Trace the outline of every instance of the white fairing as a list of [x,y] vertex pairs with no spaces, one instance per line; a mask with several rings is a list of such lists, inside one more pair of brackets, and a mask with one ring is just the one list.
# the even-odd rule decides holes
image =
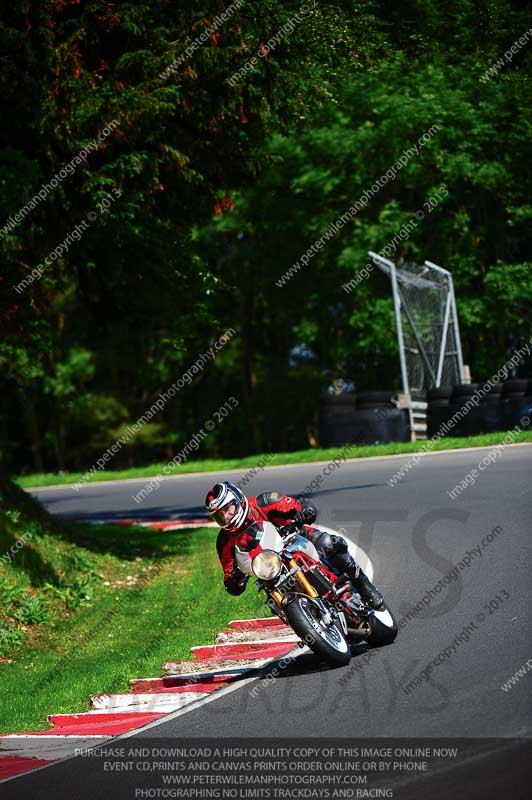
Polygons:
[[279,553],[284,549],[284,541],[278,532],[277,528],[271,523],[267,521],[262,522],[263,528],[263,533],[260,542],[262,549],[269,549]]
[[[284,547],[284,541],[273,524],[265,520],[262,524],[263,530],[257,534],[257,543],[263,550],[272,550],[280,554]],[[253,560],[248,553],[240,549],[236,545],[235,550],[236,562],[238,567],[244,574],[251,575],[253,574],[251,566]]]
[[250,576],[252,573],[251,565],[252,563],[252,559],[248,553],[242,551],[237,547],[235,547],[235,554],[237,567],[245,574]]

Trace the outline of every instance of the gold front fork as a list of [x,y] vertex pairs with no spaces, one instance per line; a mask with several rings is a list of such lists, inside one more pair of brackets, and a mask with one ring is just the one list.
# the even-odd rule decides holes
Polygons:
[[275,601],[278,607],[281,608],[281,607],[283,596],[278,590],[272,590],[271,595]]
[[[297,580],[307,596],[314,598],[319,596],[318,593],[310,583],[294,559],[290,559],[289,564],[291,569],[298,567],[294,574]],[[272,590],[271,595],[279,608],[282,608],[283,594],[278,590]]]
[[[303,572],[301,568],[298,568],[296,572],[294,573],[296,578],[309,597],[314,598],[319,596],[318,593],[310,583]],[[292,558],[289,563],[291,568],[297,567],[297,562]]]

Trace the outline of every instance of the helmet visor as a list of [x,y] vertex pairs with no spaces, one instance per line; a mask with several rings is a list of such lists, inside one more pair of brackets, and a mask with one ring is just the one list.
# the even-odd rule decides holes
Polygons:
[[212,519],[221,527],[225,527],[225,526],[230,524],[234,518],[237,512],[237,505],[235,501],[233,501],[221,508],[211,514]]

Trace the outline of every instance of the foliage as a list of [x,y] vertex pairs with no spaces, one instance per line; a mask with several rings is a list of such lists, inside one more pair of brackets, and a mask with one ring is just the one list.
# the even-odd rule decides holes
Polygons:
[[[517,0],[407,0],[400,4],[387,0],[309,2],[301,14],[299,1],[247,0],[188,57],[187,50],[228,5],[221,0],[112,4],[99,0],[25,0],[4,10],[0,36],[3,65],[0,80],[3,125],[0,135],[1,192],[0,367],[0,429],[2,460],[11,471],[85,470],[231,326],[239,333],[112,459],[115,469],[172,457],[232,394],[240,407],[202,442],[200,456],[239,456],[263,450],[303,449],[313,440],[320,392],[332,385],[391,388],[399,383],[389,287],[383,276],[373,274],[348,295],[341,286],[365,266],[367,249],[381,249],[442,183],[450,193],[401,245],[397,255],[416,260],[430,258],[452,269],[455,276],[465,355],[475,378],[490,375],[530,334],[527,316],[532,290],[530,262],[532,214],[530,202],[532,48],[524,46],[489,79],[482,77],[529,27],[527,9]],[[283,289],[275,283],[354,201],[434,124],[439,131]],[[69,163],[74,168],[29,209],[29,202]],[[241,80],[230,80],[253,55],[258,62]],[[19,293],[15,289],[40,264],[43,273]],[[96,217],[78,239],[67,237],[92,213]],[[116,199],[105,212],[102,203],[108,195]],[[7,224],[24,207],[23,219]],[[65,241],[61,255],[50,256]]]
[[[0,652],[8,655],[0,664],[0,676],[3,692],[1,731],[45,730],[48,726],[46,716],[50,711],[70,713],[87,711],[89,697],[98,691],[125,692],[130,690],[129,680],[143,675],[159,674],[164,660],[190,658],[190,647],[199,642],[214,642],[216,632],[225,629],[230,618],[268,616],[269,611],[252,585],[243,596],[235,598],[220,590],[221,572],[215,546],[215,532],[207,529],[159,534],[144,528],[117,529],[110,526],[79,526],[75,532],[91,550],[98,565],[107,575],[109,581],[94,585],[91,601],[71,609],[60,607],[52,628],[25,634],[20,628],[0,626]],[[112,554],[120,536],[123,556],[132,540],[144,555],[125,565],[131,577],[141,576],[142,583],[130,584],[125,580],[126,574]]]

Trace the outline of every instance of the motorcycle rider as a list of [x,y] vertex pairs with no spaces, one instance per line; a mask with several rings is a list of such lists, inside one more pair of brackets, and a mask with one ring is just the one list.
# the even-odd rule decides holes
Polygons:
[[327,533],[311,526],[316,519],[319,510],[313,502],[305,498],[301,500],[274,491],[247,498],[238,486],[228,481],[215,484],[208,492],[205,501],[205,507],[209,515],[220,527],[216,545],[218,554],[224,573],[224,586],[231,595],[240,595],[245,589],[249,576],[244,575],[236,565],[235,556],[235,544],[245,547],[255,536],[253,531],[246,533],[247,529],[257,520],[267,520],[279,528],[292,521],[306,525],[301,532],[316,548],[321,559],[336,573],[346,575],[356,591],[370,607],[377,609],[383,605],[383,597],[362,570],[360,566],[348,551],[347,543],[343,537]]

